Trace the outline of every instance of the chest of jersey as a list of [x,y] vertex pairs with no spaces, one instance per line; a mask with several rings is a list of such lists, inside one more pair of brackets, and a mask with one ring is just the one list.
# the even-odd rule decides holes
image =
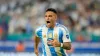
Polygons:
[[63,42],[59,40],[62,40],[62,34],[61,30],[58,30],[60,29],[56,27],[52,29],[48,28],[50,29],[46,28],[43,28],[42,31],[42,38],[43,42],[47,44],[48,41],[51,40],[55,39],[59,41],[59,42]]

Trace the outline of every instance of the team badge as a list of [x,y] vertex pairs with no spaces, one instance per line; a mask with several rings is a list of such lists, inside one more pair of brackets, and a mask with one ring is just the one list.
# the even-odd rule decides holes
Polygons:
[[57,39],[58,35],[56,34],[58,33],[54,34],[54,38]]
[[49,33],[48,36],[48,38],[52,38],[52,33]]
[[46,35],[42,36],[45,38],[46,38]]
[[69,35],[66,35],[67,39],[69,39]]

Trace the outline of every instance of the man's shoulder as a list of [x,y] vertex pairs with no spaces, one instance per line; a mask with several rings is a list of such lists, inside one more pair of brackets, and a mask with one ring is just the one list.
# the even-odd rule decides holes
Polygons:
[[46,26],[44,25],[42,25],[38,27],[35,32],[36,36],[41,37],[42,35],[42,28]]
[[57,24],[58,27],[63,28],[67,28],[67,27],[61,24]]
[[43,27],[45,27],[45,24],[42,25],[37,28],[36,27],[36,31],[38,31],[42,30]]
[[65,26],[61,24],[56,25],[62,30],[67,31],[68,31],[68,28]]

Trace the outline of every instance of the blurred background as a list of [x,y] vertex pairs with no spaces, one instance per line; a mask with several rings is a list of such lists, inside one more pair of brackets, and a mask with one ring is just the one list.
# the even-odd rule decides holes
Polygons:
[[[34,42],[33,37],[35,33],[34,33],[36,28],[45,23],[44,17],[45,11],[48,8],[55,8],[58,12],[58,18],[57,22],[64,25],[69,28],[70,33],[70,37],[72,41],[72,49],[70,50],[66,50],[66,54],[67,53],[71,56],[100,56],[100,0],[0,0],[0,56],[35,56],[34,51]],[[41,46],[41,42],[39,48],[40,56],[41,56],[42,52]]]

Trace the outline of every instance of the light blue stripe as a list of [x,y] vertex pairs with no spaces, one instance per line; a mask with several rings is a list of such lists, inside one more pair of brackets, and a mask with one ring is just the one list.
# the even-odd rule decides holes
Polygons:
[[43,54],[45,56],[47,56],[46,53],[44,42],[42,36],[42,28],[38,30],[36,34],[38,35],[42,42],[42,46]]
[[55,49],[56,48],[52,47],[49,46],[50,51],[52,56],[57,56],[57,52],[56,54]]
[[42,29],[40,29],[35,33],[37,34],[39,38],[42,38]]
[[[57,54],[54,47],[50,46],[49,47],[50,51],[52,56],[57,56]],[[48,33],[52,33],[52,39],[53,37],[53,30],[55,29],[50,29],[49,27],[47,35]]]
[[63,43],[62,36],[63,38],[63,32],[59,27],[59,42],[62,43]]
[[[62,41],[63,36],[63,32],[59,27],[59,42],[62,43],[63,43],[63,39]],[[60,51],[62,54],[62,56],[66,56],[63,50],[64,49],[60,47]]]
[[46,51],[45,46],[43,40],[42,38],[42,43],[43,41],[42,46],[44,56],[48,56],[46,55]]
[[59,24],[59,27],[65,28],[63,29],[67,32],[65,33],[69,33],[68,29],[66,29],[68,28],[63,25]]
[[42,28],[46,26],[44,25],[41,26],[37,28],[35,34],[36,32],[36,35],[40,38],[42,38]]
[[62,56],[66,56],[66,55],[62,47],[60,47],[60,50],[62,54]]

